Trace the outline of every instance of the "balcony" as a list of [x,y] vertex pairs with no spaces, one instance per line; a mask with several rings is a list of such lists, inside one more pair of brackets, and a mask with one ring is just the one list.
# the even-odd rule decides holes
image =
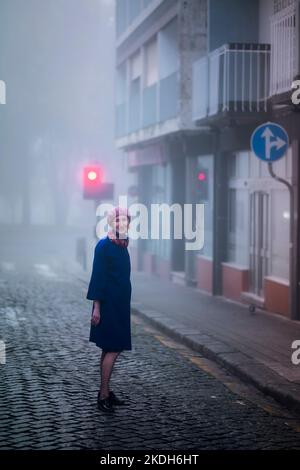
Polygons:
[[274,103],[290,103],[290,99],[292,83],[296,75],[298,75],[300,70],[299,57],[299,14],[300,4],[295,2],[272,16],[271,21],[271,68],[270,95]]
[[194,63],[193,68],[193,120],[197,122],[221,120],[225,118],[248,119],[255,115],[266,113],[268,109],[268,104],[270,73],[270,44],[238,44],[225,44]]

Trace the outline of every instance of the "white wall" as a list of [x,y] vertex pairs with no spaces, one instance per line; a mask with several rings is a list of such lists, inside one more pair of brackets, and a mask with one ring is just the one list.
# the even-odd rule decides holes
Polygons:
[[[248,208],[249,210],[249,190],[263,190],[268,192],[270,196],[269,215],[269,239],[270,259],[269,274],[288,281],[289,275],[289,257],[288,253],[289,239],[289,213],[290,209],[289,198],[289,192],[285,185],[273,179],[268,172],[267,164],[261,161],[250,152],[252,151],[236,152],[236,157],[235,174],[230,181],[230,187],[236,188],[237,200],[237,224],[229,261],[235,262],[247,266],[247,262],[249,245],[248,241],[249,219]],[[274,163],[273,168],[275,174],[291,182],[292,174],[292,150],[289,146],[286,156]]]

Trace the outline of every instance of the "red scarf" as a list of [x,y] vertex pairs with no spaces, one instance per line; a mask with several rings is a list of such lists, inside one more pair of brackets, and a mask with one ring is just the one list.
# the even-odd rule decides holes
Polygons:
[[108,234],[108,236],[111,241],[112,242],[122,247],[127,248],[127,247],[129,243],[129,238],[119,238],[119,232],[116,232],[116,235],[113,231],[109,231]]

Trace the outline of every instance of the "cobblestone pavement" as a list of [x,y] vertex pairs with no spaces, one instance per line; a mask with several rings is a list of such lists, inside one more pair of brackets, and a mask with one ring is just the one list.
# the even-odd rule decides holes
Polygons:
[[128,400],[128,406],[116,408],[115,415],[108,415],[96,409],[96,398],[99,381],[99,349],[88,341],[91,303],[85,299],[86,287],[82,282],[40,265],[22,272],[2,268],[0,272],[0,337],[6,344],[6,364],[0,366],[0,449],[75,449],[122,450],[141,449],[145,450],[232,449],[300,449],[300,427],[297,420],[271,400],[239,382],[211,362],[153,330],[139,318],[132,316],[133,350],[124,352],[116,361],[111,387],[117,394]]

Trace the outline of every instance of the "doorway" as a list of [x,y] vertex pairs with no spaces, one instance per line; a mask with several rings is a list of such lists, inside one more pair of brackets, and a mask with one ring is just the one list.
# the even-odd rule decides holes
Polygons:
[[249,264],[249,292],[263,299],[264,297],[263,285],[265,276],[267,276],[269,271],[270,255],[269,228],[269,193],[260,190],[250,193],[250,229]]

